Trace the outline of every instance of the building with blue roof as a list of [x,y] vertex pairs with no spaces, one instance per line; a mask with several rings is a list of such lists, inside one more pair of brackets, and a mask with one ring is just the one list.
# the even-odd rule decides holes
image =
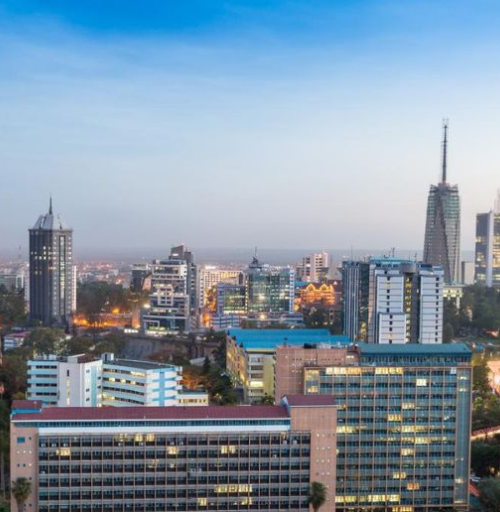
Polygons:
[[276,347],[281,346],[294,346],[299,347],[306,346],[337,347],[350,345],[350,341],[345,335],[332,335],[327,329],[230,329],[227,332],[226,353],[227,367],[230,374],[236,384],[242,386],[245,398],[250,403],[260,403],[265,396],[274,396],[274,371]]

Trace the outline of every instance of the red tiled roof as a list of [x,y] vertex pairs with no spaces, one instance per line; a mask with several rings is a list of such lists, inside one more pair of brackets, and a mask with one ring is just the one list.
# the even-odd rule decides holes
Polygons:
[[334,397],[330,395],[291,395],[285,397],[289,405],[293,407],[320,407],[334,406],[335,404]]
[[[166,407],[102,407],[98,408],[90,407],[48,407],[42,410],[36,417],[37,421],[89,420],[93,421],[140,420],[176,420],[231,419],[279,419],[288,417],[286,409],[281,406],[207,406],[185,407],[176,406]],[[33,420],[33,413],[21,414],[14,415],[14,421]]]
[[26,410],[34,410],[41,409],[42,407],[42,403],[41,401],[33,400],[28,400],[22,399],[24,400],[13,400],[11,409],[13,410],[13,411],[17,409]]

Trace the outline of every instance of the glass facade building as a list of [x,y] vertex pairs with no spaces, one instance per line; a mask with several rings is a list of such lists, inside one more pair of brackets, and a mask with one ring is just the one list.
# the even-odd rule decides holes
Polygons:
[[287,267],[272,267],[266,264],[261,264],[255,257],[249,267],[246,278],[247,308],[247,313],[254,314],[265,315],[269,313],[286,313],[293,312],[295,284],[295,270]]
[[337,466],[336,499],[337,511],[382,510],[397,512],[424,512],[450,509],[468,511],[468,488],[470,459],[471,397],[472,375],[470,351],[464,345],[359,345],[356,349],[357,361],[347,366],[317,366],[304,368],[304,393],[332,395],[338,407],[337,432]]
[[476,220],[475,270],[475,282],[488,286],[500,286],[500,200],[498,200],[498,211],[491,211],[487,213],[477,215]]

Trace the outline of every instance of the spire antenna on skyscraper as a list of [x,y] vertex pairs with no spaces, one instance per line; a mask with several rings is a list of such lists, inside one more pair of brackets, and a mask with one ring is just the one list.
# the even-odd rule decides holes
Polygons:
[[498,190],[497,191],[497,195],[494,206],[494,213],[496,214],[500,214],[500,189]]
[[442,169],[442,182],[444,185],[447,181],[447,147],[448,139],[447,141],[448,128],[449,120],[447,119],[443,119],[443,146]]
[[49,205],[49,214],[52,215],[53,213],[52,194],[51,196],[50,194]]

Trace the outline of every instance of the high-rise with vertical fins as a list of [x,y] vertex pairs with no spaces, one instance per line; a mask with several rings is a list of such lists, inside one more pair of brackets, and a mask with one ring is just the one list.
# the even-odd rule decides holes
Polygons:
[[448,123],[446,119],[443,124],[443,146],[441,180],[438,185],[431,185],[428,198],[427,213],[424,247],[424,262],[441,266],[444,271],[445,284],[459,283],[460,253],[460,199],[458,186],[448,184],[447,177]]
[[30,318],[33,322],[48,326],[63,326],[68,322],[74,303],[73,299],[74,291],[72,241],[73,231],[64,222],[59,215],[53,214],[52,199],[50,199],[49,212],[40,216],[34,226],[29,230],[30,264]]

